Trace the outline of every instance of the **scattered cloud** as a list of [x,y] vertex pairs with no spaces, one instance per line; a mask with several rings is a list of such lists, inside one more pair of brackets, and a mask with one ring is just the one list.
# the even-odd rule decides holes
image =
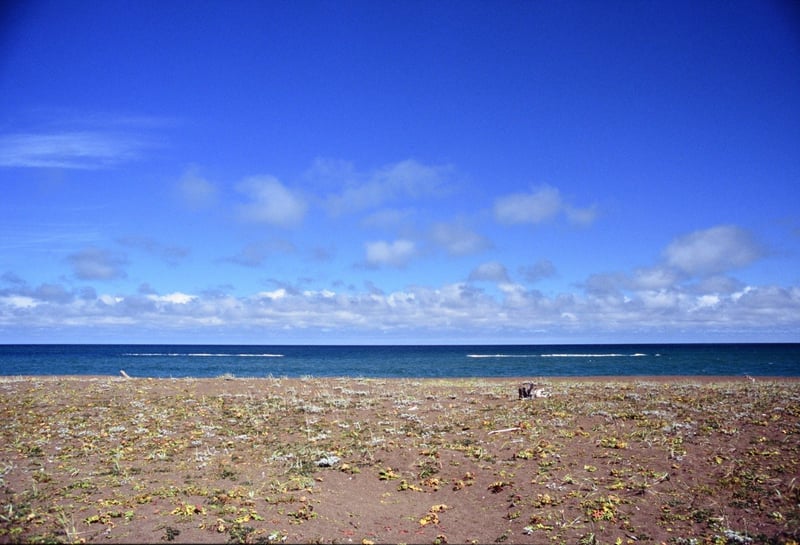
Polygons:
[[336,254],[336,248],[333,246],[316,246],[311,249],[310,254],[310,258],[315,261],[320,262],[328,262],[332,261]]
[[558,189],[548,185],[542,185],[529,192],[505,195],[496,199],[493,208],[494,217],[499,223],[508,225],[519,224],[539,224],[555,219],[558,215],[563,213],[571,223],[579,225],[590,225],[596,218],[597,214],[596,207],[578,208],[565,202]]
[[363,226],[368,228],[395,229],[401,227],[410,220],[414,212],[409,209],[387,209],[377,211],[366,216],[361,222]]
[[723,275],[715,275],[702,278],[695,283],[687,285],[687,289],[699,295],[706,294],[730,294],[741,291],[747,287],[742,281],[731,277]]
[[355,166],[351,161],[321,157],[317,157],[312,162],[311,166],[304,174],[304,178],[309,181],[314,182],[325,190],[337,189],[346,185],[354,184],[361,175],[356,171]]
[[24,279],[15,273],[10,271],[7,271],[0,275],[0,280],[7,283],[17,285],[24,285],[25,283]]
[[190,253],[189,249],[181,246],[165,245],[151,237],[138,235],[129,235],[118,238],[117,242],[121,245],[128,248],[139,250],[156,257],[172,265],[176,265],[187,257]]
[[485,237],[477,233],[471,229],[462,222],[456,222],[452,223],[438,222],[432,227],[431,234],[432,240],[446,251],[449,255],[458,256],[478,253],[491,247],[491,242]]
[[540,223],[552,219],[560,212],[562,207],[561,198],[558,190],[549,186],[543,186],[531,193],[518,193],[501,197],[496,200],[494,206],[494,213],[497,220],[501,223],[508,224],[531,223]]
[[156,302],[165,302],[167,303],[184,305],[197,299],[197,295],[191,295],[180,292],[173,292],[173,293],[162,295],[151,294],[146,296],[149,299]]
[[70,292],[63,286],[59,284],[47,283],[43,283],[32,292],[33,297],[39,301],[46,302],[58,303],[62,304],[71,302],[74,298],[74,294]]
[[556,267],[550,260],[542,259],[531,265],[521,267],[520,272],[525,281],[531,283],[535,283],[543,279],[555,276],[556,274]]
[[682,280],[682,276],[675,268],[668,266],[653,266],[655,267],[637,268],[626,282],[626,288],[636,290],[655,290],[664,289],[675,285]]
[[197,173],[196,169],[191,168],[181,177],[178,183],[178,192],[181,199],[189,208],[196,210],[207,208],[215,204],[218,197],[218,192],[217,188],[213,183],[202,177]]
[[[363,289],[341,282],[325,288],[313,288],[313,281],[275,283],[274,289],[234,297],[230,285],[196,294],[177,291],[161,294],[148,284],[140,284],[137,293],[106,293],[96,286],[76,286],[51,282],[30,286],[18,274],[8,271],[0,277],[0,326],[21,323],[34,327],[51,324],[90,327],[94,324],[174,328],[185,327],[306,329],[392,332],[420,329],[465,332],[473,331],[500,338],[507,332],[553,331],[583,333],[677,329],[692,330],[696,324],[726,330],[776,326],[788,329],[800,327],[800,287],[752,286],[729,275],[761,259],[767,253],[748,231],[734,225],[719,225],[678,236],[665,247],[658,262],[624,271],[590,274],[569,292],[544,295],[529,285],[557,275],[555,264],[546,258],[514,269],[526,285],[515,283],[504,263],[488,260],[471,269],[465,281],[433,286],[414,285],[388,292],[378,287],[379,281],[363,279]],[[427,165],[412,159],[361,172],[348,162],[318,159],[303,179],[313,185],[317,200],[269,175],[248,177],[233,187],[238,193],[232,208],[240,221],[289,228],[302,224],[312,203],[335,216],[357,212],[364,214],[359,225],[367,230],[390,229],[402,234],[396,239],[365,242],[363,268],[375,270],[405,267],[422,253],[413,238],[418,236],[448,256],[470,256],[492,248],[492,242],[475,230],[465,218],[434,222],[426,232],[411,221],[425,216],[411,201],[428,201],[446,191],[453,172],[449,166]],[[138,158],[148,142],[122,132],[89,130],[54,133],[29,133],[0,136],[0,166],[51,167],[98,170]],[[503,195],[493,201],[493,218],[502,225],[537,225],[558,220],[585,227],[598,219],[598,206],[578,207],[566,199],[557,188],[545,184],[528,191]],[[90,245],[66,256],[74,278],[83,282],[106,281],[125,277],[126,256]],[[177,182],[177,193],[188,207],[199,211],[220,204],[221,188],[190,167]],[[298,252],[292,242],[275,238],[245,243],[239,252],[222,260],[249,267],[261,267],[274,255]],[[190,254],[188,249],[139,234],[114,239],[121,247],[178,265]],[[318,245],[312,258],[329,261],[335,249]],[[71,248],[93,243],[85,240]]]
[[449,166],[430,166],[411,159],[388,165],[370,172],[358,172],[351,163],[318,159],[307,175],[313,179],[321,181],[326,193],[323,204],[330,214],[335,216],[379,207],[400,198],[416,199],[441,193],[444,189],[452,170]]
[[621,294],[625,292],[646,293],[653,303],[653,293],[658,293],[659,300],[663,301],[664,294],[680,292],[695,294],[710,294],[716,297],[720,293],[729,294],[742,289],[743,283],[724,274],[733,270],[746,266],[764,256],[763,250],[746,230],[730,225],[723,225],[697,231],[678,237],[668,244],[662,253],[663,261],[652,266],[635,268],[630,274],[620,272],[591,274],[585,283],[585,289],[596,295]]
[[256,267],[260,266],[267,260],[269,256],[281,253],[290,253],[295,251],[294,245],[289,241],[278,239],[267,240],[254,242],[245,245],[239,253],[224,260],[248,267]]
[[250,200],[238,207],[239,217],[244,221],[269,224],[281,227],[292,227],[301,223],[307,210],[307,204],[300,194],[292,191],[275,178],[271,176],[257,176],[248,178],[239,184],[236,188]]
[[584,208],[578,208],[568,205],[564,206],[564,212],[569,222],[574,225],[583,226],[587,226],[593,224],[598,215],[598,210],[596,205]]
[[448,166],[429,166],[412,159],[408,159],[394,164],[388,165],[378,170],[373,176],[373,180],[393,193],[404,195],[414,198],[430,195],[441,190],[447,176],[452,169]]
[[[494,339],[535,334],[602,336],[619,340],[619,335],[632,332],[657,334],[692,331],[701,323],[704,331],[728,332],[728,339],[738,339],[740,332],[790,332],[800,326],[800,287],[752,286],[720,273],[708,273],[750,263],[761,254],[745,231],[731,226],[719,226],[678,237],[664,249],[664,262],[630,271],[590,275],[579,290],[548,295],[513,282],[506,267],[498,261],[483,262],[471,271],[467,281],[433,286],[412,286],[386,292],[367,281],[363,290],[338,284],[344,291],[312,287],[313,280],[303,278],[297,286],[274,280],[275,288],[243,296],[230,295],[231,287],[193,294],[181,291],[159,294],[149,285],[140,284],[137,293],[102,293],[89,286],[71,287],[53,282],[30,286],[18,275],[9,271],[0,276],[0,327],[23,323],[30,327],[121,327],[162,328],[167,331],[190,328],[201,333],[209,326],[216,331],[238,331],[249,328],[279,331],[342,331],[385,334],[432,331],[479,335]],[[123,276],[125,259],[108,251],[92,247],[68,256],[76,277],[82,280],[106,280]],[[418,252],[412,240],[367,242],[365,263],[372,268],[405,266]],[[519,270],[527,283],[556,274],[555,266],[546,259]],[[253,264],[261,259],[261,252],[287,249],[273,241],[244,250]],[[701,249],[718,245],[727,251],[724,256],[713,252],[710,257]],[[148,248],[153,242],[147,239],[129,241],[133,246]],[[481,287],[481,281],[494,284],[486,289]]]
[[139,158],[144,149],[152,146],[152,142],[138,136],[124,133],[86,130],[82,131],[19,133],[0,136],[0,166],[9,167],[82,169],[89,170],[109,168]]
[[469,275],[469,281],[485,281],[505,284],[510,283],[510,278],[506,267],[500,263],[496,262],[487,262],[481,264],[471,271]]
[[108,280],[125,277],[126,274],[122,267],[127,263],[126,259],[107,250],[91,247],[69,255],[66,259],[72,267],[74,275],[79,279],[84,280]]
[[368,267],[383,267],[385,266],[403,268],[416,254],[416,246],[413,241],[405,239],[399,239],[392,242],[381,241],[369,242],[365,244],[366,254],[366,262]]
[[[192,330],[203,337],[211,326],[214,332],[252,330],[279,332],[321,331],[396,334],[412,331],[475,335],[474,339],[517,337],[533,334],[606,336],[619,340],[619,333],[640,332],[662,333],[692,330],[702,323],[705,331],[729,332],[729,339],[736,339],[739,331],[796,331],[800,314],[800,287],[746,286],[732,293],[694,293],[679,286],[633,292],[624,297],[587,293],[560,294],[548,297],[515,284],[500,284],[496,296],[467,283],[443,284],[438,287],[411,286],[390,292],[372,289],[354,292],[339,292],[329,289],[289,289],[282,287],[238,297],[219,291],[197,295],[183,292],[118,294],[86,292],[51,284],[31,288],[14,284],[0,291],[0,327],[23,324],[29,327],[113,327],[146,331],[156,327],[165,331]],[[476,273],[486,278],[502,279],[503,267],[489,263]]]
[[698,230],[678,238],[668,245],[664,252],[664,257],[667,264],[687,273],[700,276],[711,275],[747,266],[764,255],[764,251],[747,231],[734,225],[722,225],[703,230]]

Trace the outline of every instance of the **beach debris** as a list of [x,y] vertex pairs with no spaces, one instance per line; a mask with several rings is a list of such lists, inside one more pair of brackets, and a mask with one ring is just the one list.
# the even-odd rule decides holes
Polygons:
[[550,393],[543,388],[538,388],[534,390],[536,384],[532,382],[524,382],[518,389],[518,393],[519,399],[540,398],[546,398],[550,397]]
[[745,534],[735,531],[731,529],[727,529],[723,532],[728,543],[745,544],[752,543],[753,539],[749,536]]
[[522,428],[518,427],[514,427],[497,430],[490,431],[488,434],[489,435],[517,431],[518,431]]
[[335,465],[340,462],[340,458],[338,456],[330,454],[321,458],[315,462],[315,465],[319,467],[331,467]]
[[430,524],[438,525],[440,521],[438,514],[450,509],[446,504],[438,504],[432,506],[429,510],[427,514],[419,520],[420,526],[426,526]]
[[124,370],[120,370],[120,373],[123,378],[129,379],[131,378]]

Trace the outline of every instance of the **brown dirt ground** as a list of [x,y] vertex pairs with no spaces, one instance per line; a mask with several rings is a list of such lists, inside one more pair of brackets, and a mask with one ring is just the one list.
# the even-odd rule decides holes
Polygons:
[[113,377],[0,377],[0,542],[381,543],[491,543],[668,544],[799,543],[800,530],[800,381],[787,379],[669,378],[537,379],[549,398],[517,400],[518,379],[414,379],[303,378],[129,379]]

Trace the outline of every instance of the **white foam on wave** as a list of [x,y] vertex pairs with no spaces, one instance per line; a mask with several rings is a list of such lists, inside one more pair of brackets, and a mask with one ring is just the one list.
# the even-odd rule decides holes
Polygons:
[[572,358],[581,357],[593,358],[608,357],[637,357],[646,356],[646,354],[637,353],[633,354],[609,353],[594,353],[590,354],[576,353],[565,353],[563,354],[557,353],[555,354],[542,354],[541,357],[568,357]]
[[535,358],[539,357],[544,358],[589,358],[612,357],[643,357],[648,355],[644,353],[625,354],[619,353],[592,353],[588,354],[582,353],[553,353],[551,354],[537,354],[533,355],[527,354],[466,354],[470,358]]
[[467,354],[467,357],[472,358],[528,358],[539,357],[539,355],[532,355],[510,354]]
[[243,353],[230,354],[228,353],[126,353],[122,356],[133,357],[284,357],[284,354],[263,353],[259,354]]

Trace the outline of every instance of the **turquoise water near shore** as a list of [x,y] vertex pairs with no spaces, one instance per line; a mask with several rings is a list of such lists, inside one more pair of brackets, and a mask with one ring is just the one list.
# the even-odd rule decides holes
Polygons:
[[213,377],[228,374],[240,377],[274,377],[333,376],[401,378],[474,377],[534,377],[674,375],[703,376],[800,376],[800,343],[776,344],[649,344],[589,345],[457,345],[419,346],[215,345],[0,345],[0,375],[119,375],[121,369],[131,376],[160,378]]

